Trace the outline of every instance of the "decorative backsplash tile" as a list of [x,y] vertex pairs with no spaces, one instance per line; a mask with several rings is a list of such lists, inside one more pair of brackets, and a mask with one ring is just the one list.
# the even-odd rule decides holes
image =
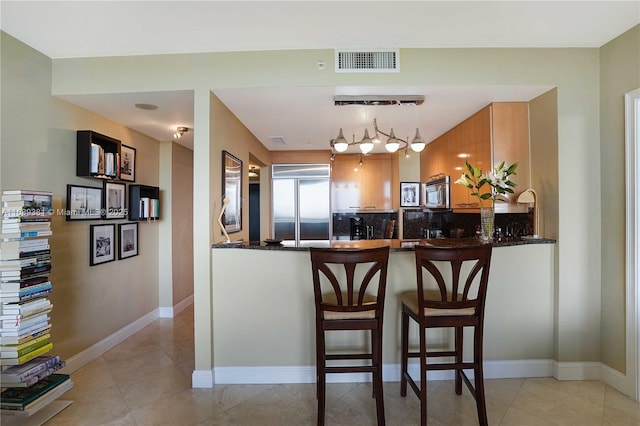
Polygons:
[[[463,213],[445,212],[424,212],[418,209],[403,209],[403,239],[415,239],[428,237],[428,230],[440,230],[445,237],[455,236],[462,237],[471,237],[476,235],[476,229],[480,224],[480,214],[476,212]],[[533,217],[532,213],[496,213],[495,218],[495,229],[505,236],[513,237],[531,234]]]

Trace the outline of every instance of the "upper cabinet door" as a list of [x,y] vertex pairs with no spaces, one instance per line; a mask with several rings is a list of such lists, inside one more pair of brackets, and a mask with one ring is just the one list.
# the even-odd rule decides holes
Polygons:
[[[510,178],[516,185],[515,195],[509,195],[506,203],[496,203],[496,211],[507,212],[514,212],[523,210],[516,204],[517,194],[528,188],[530,184],[529,149],[529,122],[527,102],[499,102],[490,104],[430,143],[421,156],[421,180],[425,181],[433,174],[443,172],[451,177],[451,204],[454,209],[469,208],[478,208],[478,199],[470,195],[470,191],[464,186],[452,183],[463,173],[465,161],[472,165],[480,168],[485,172],[498,165],[503,161],[509,165],[518,162],[517,174]],[[485,200],[481,205],[490,206],[490,200]],[[485,191],[490,190],[486,186]]]
[[397,171],[394,165],[395,156],[388,154],[373,154],[363,157],[363,166],[358,165],[360,156],[356,154],[338,154],[332,164],[331,189],[332,211],[380,210],[386,210],[393,209],[393,201],[397,191],[394,187],[399,185],[397,181]]

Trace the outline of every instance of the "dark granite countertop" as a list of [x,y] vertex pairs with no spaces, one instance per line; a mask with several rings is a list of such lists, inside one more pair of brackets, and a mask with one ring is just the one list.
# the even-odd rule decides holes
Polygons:
[[[268,244],[264,242],[247,242],[221,243],[213,244],[211,248],[229,248],[250,249],[269,250],[292,251],[304,251],[312,247],[351,248],[357,249],[362,248],[369,248],[383,246],[389,246],[391,251],[412,251],[417,244],[425,244],[441,246],[464,246],[472,244],[483,244],[483,242],[475,238],[439,238],[437,239],[426,239],[400,240],[396,239],[350,240],[316,241],[302,242],[298,245],[293,242],[286,242],[279,244]],[[512,238],[491,242],[494,247],[502,247],[535,244],[555,244],[556,239],[538,238]]]

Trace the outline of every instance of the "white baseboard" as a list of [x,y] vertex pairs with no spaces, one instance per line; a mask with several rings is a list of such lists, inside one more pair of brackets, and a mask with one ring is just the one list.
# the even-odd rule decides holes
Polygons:
[[[315,366],[299,366],[295,367],[277,366],[271,367],[214,367],[215,384],[263,384],[286,383],[314,383],[316,379],[316,371]],[[485,378],[551,377],[553,370],[553,360],[515,360],[513,361],[491,361],[485,362]],[[332,383],[355,382],[366,382],[371,381],[371,375],[364,373],[344,373],[327,375],[327,382]],[[400,378],[400,364],[384,364],[383,369],[383,381],[388,382],[398,382]],[[428,375],[428,380],[446,380],[453,379],[453,371],[431,371]],[[409,366],[409,372],[414,378],[419,376],[418,365],[412,362]]]
[[622,373],[606,365],[602,364],[601,373],[601,380],[610,386],[614,388],[623,393],[632,399],[636,401],[635,388],[635,382],[629,376]]
[[215,383],[213,371],[211,370],[194,370],[192,374],[192,388],[213,388],[214,383]]
[[554,361],[554,368],[553,377],[559,380],[600,380],[602,377],[601,371],[603,365],[599,362],[560,362]]
[[188,307],[193,304],[193,294],[185,298],[173,307],[159,307],[159,318],[173,318],[181,312]]
[[159,310],[155,309],[142,317],[131,323],[105,338],[83,351],[65,360],[67,365],[60,371],[66,374],[71,374],[109,350],[126,339],[142,329],[158,318],[159,314]]

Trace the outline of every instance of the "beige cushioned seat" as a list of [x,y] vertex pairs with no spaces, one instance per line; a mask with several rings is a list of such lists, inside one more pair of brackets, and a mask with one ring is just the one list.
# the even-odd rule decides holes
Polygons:
[[[339,312],[327,310],[323,310],[324,318],[328,320],[357,319],[371,319],[375,318],[375,306],[372,306],[371,310],[352,312]],[[335,293],[326,293],[321,296],[324,304],[339,306],[338,305],[337,298]],[[373,305],[376,301],[376,297],[369,294],[365,294],[363,302],[363,305]],[[342,292],[343,301],[347,300],[347,296],[346,292]]]
[[[471,307],[467,308],[454,309],[438,308],[433,308],[425,307],[424,314],[426,316],[448,316],[452,315],[461,316],[470,316],[475,314],[475,308]],[[400,300],[417,316],[419,307],[418,302],[418,295],[416,291],[400,294]],[[425,301],[426,300],[437,302],[441,302],[441,295],[439,291],[435,290],[428,290],[424,292]],[[451,293],[447,291],[447,300],[452,300]],[[459,295],[458,300],[462,299]]]

